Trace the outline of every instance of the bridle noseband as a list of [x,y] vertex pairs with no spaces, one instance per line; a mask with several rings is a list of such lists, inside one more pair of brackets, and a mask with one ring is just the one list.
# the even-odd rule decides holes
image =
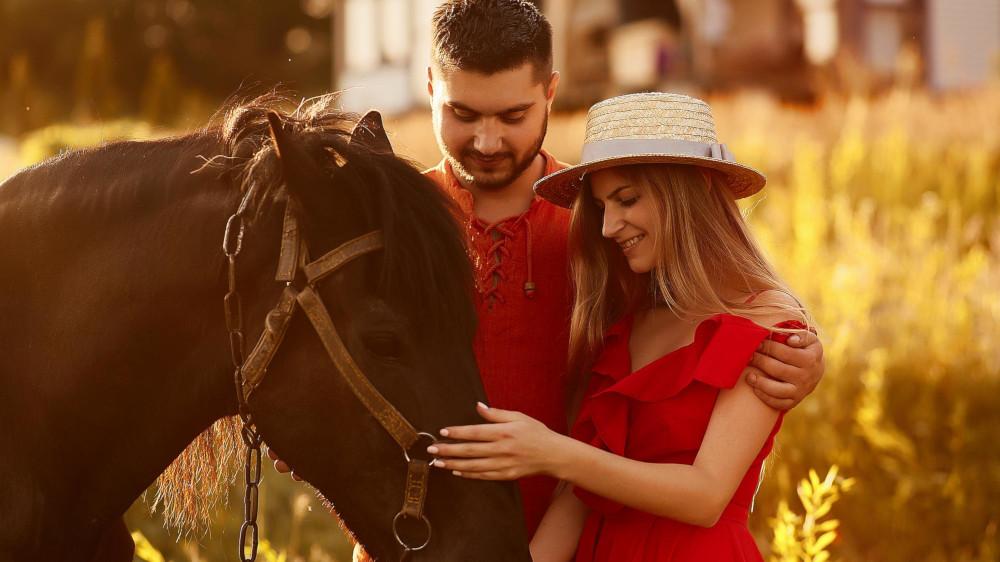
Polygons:
[[[392,520],[393,534],[402,548],[401,561],[429,544],[432,532],[431,523],[423,512],[432,460],[426,453],[426,447],[437,442],[433,434],[418,431],[372,384],[356,363],[340,337],[333,321],[316,288],[319,282],[353,260],[384,247],[382,232],[376,230],[353,239],[313,261],[308,261],[306,241],[302,236],[290,200],[286,203],[276,281],[286,283],[276,305],[266,316],[263,331],[252,351],[246,356],[242,326],[242,308],[236,282],[236,260],[241,250],[245,226],[244,218],[251,196],[249,189],[238,209],[227,222],[222,248],[228,260],[228,290],[224,302],[242,430],[241,435],[247,447],[245,471],[244,522],[240,531],[239,555],[242,562],[254,562],[257,553],[258,529],[256,521],[258,489],[260,478],[262,438],[256,428],[248,404],[249,398],[262,381],[269,365],[283,340],[294,311],[300,307],[309,319],[334,365],[354,394],[370,413],[400,446],[408,466],[402,508]],[[410,544],[401,536],[400,525],[406,518],[421,522],[427,535],[420,544]],[[301,271],[306,281],[305,286],[298,288],[293,284]],[[248,533],[250,552],[247,556]]]

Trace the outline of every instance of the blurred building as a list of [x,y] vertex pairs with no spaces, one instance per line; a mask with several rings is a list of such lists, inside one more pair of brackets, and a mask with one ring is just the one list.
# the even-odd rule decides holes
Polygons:
[[[822,88],[874,90],[893,83],[924,84],[936,90],[977,87],[1000,74],[1000,0],[546,0],[538,2],[554,27],[555,67],[563,73],[559,104],[580,108],[598,99],[621,92],[654,89],[685,90],[763,88],[789,99],[811,99]],[[429,61],[431,14],[441,0],[337,0],[334,25],[337,88],[345,89],[344,106],[358,110],[376,106],[391,114],[426,104],[426,68]]]
[[840,0],[838,10],[841,19],[840,32],[847,50],[864,64],[867,71],[882,82],[911,77],[937,91],[977,87],[1000,75],[1000,3],[996,0]]
[[343,90],[342,104],[347,110],[361,111],[375,107],[386,113],[398,113],[426,103],[426,69],[430,61],[431,25],[432,13],[441,0],[336,0],[337,6],[333,12],[333,36],[341,39],[333,42],[336,83],[333,88]]

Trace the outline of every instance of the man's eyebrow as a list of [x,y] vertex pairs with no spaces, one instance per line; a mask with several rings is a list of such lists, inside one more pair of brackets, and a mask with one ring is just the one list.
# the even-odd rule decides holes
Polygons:
[[[528,102],[504,109],[496,114],[503,114],[520,112],[525,111],[534,106],[536,102]],[[484,115],[479,111],[474,109],[460,102],[454,101],[450,101],[445,104],[454,109],[479,115]]]
[[506,109],[500,112],[501,114],[521,112],[525,111],[529,109],[535,105],[535,102],[527,102],[529,103],[520,104]]

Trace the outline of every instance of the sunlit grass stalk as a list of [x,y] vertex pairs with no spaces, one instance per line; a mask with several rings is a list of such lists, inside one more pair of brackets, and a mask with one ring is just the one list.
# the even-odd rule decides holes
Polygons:
[[837,539],[840,520],[829,517],[834,503],[840,498],[841,493],[849,491],[854,486],[854,479],[838,477],[838,468],[835,464],[821,481],[814,470],[809,471],[809,477],[801,480],[796,491],[805,513],[801,515],[790,509],[787,502],[783,500],[779,503],[777,514],[769,522],[773,530],[772,551],[770,562],[824,562],[831,559],[831,554],[828,548]]

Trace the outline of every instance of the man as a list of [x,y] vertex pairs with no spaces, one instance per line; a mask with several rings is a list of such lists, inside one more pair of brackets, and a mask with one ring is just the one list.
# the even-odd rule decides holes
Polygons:
[[[566,432],[568,326],[573,294],[568,273],[567,238],[570,212],[533,195],[532,186],[540,178],[566,166],[541,149],[560,75],[552,69],[551,26],[533,4],[525,0],[448,0],[434,12],[432,57],[427,87],[431,102],[435,135],[444,159],[425,173],[459,204],[467,228],[477,281],[476,307],[479,323],[474,345],[481,376],[491,406],[522,412],[561,432]],[[795,343],[800,349],[778,344],[770,345],[754,358],[748,377],[763,401],[787,411],[813,390],[823,373],[822,346],[813,335]],[[534,533],[551,499],[556,482],[543,476],[520,480],[528,537]]]
[[[477,288],[475,300],[479,326],[473,346],[487,395],[493,405],[526,413],[559,432],[566,432],[566,370],[569,316],[573,300],[568,275],[567,237],[570,212],[533,196],[533,182],[565,166],[540,148],[560,75],[552,70],[550,26],[532,3],[517,1],[463,1],[444,2],[435,12],[433,22],[432,66],[428,70],[428,90],[432,105],[434,130],[444,160],[426,173],[456,201],[463,212],[473,254]],[[556,482],[549,478],[535,477],[519,481],[529,536],[534,532],[550,500]]]

